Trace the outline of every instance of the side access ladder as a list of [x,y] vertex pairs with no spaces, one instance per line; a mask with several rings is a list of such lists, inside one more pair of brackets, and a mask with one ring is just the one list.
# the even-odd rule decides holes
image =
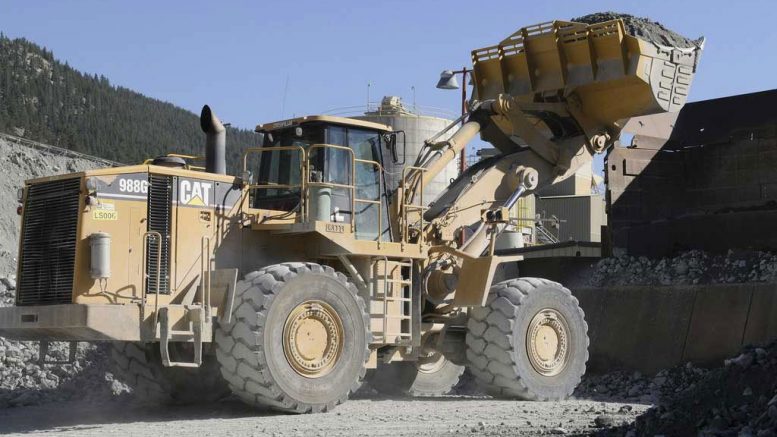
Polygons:
[[[412,274],[413,263],[411,259],[390,260],[386,257],[374,259],[373,269],[375,269],[374,280],[374,289],[378,290],[382,283],[383,343],[401,346],[413,346],[413,331],[412,327],[414,304],[412,297],[412,291],[413,287]],[[391,323],[392,319],[400,323]],[[397,328],[396,332],[391,330]]]

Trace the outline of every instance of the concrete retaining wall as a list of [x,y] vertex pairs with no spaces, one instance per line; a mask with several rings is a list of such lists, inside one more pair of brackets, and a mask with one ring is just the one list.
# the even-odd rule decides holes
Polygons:
[[736,354],[745,344],[764,344],[777,338],[777,284],[727,284],[696,286],[631,286],[596,288],[577,288],[572,291],[579,300],[589,326],[590,350],[589,369],[594,372],[618,369],[638,370],[645,373],[651,373],[690,361],[700,365],[719,365],[724,359]]

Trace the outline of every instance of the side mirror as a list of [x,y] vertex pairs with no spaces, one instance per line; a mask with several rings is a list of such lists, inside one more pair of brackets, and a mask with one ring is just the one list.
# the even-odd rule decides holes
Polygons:
[[[406,140],[404,131],[396,131],[391,133],[384,136],[386,143],[387,148],[390,150],[392,158],[394,164],[401,165],[405,165],[406,151]],[[397,141],[397,137],[400,133],[402,136],[402,156],[401,163],[398,154]]]

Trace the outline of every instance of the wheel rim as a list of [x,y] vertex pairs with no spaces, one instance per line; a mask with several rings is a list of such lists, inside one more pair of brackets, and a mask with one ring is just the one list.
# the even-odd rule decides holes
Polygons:
[[344,339],[344,334],[342,322],[339,316],[333,308],[324,302],[316,300],[312,300],[301,303],[292,310],[286,320],[283,332],[283,344],[285,357],[290,365],[298,374],[310,378],[318,378],[327,374],[331,371],[341,355]]
[[553,376],[559,374],[565,367],[569,358],[569,329],[566,321],[558,311],[551,309],[543,309],[534,316],[528,328],[526,345],[528,357],[533,368],[540,374],[544,376]]

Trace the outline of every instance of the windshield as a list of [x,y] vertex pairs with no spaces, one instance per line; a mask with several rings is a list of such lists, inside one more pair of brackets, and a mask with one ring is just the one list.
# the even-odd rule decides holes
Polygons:
[[[289,185],[293,187],[264,188],[256,190],[254,201],[254,207],[281,211],[290,211],[298,207],[300,196],[300,190],[298,186],[301,182],[301,153],[297,150],[278,150],[276,151],[265,151],[259,155],[259,169],[256,183],[266,185]],[[264,147],[293,146],[299,146],[307,151],[310,145],[324,143],[324,130],[322,126],[305,126],[304,129],[295,127],[271,132],[265,135]]]

